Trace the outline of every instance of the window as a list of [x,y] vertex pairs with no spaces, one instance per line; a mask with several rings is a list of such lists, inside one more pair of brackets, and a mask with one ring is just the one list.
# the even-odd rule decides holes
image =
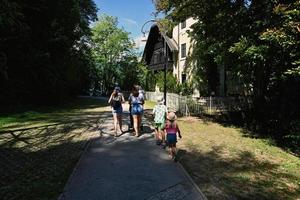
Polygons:
[[182,83],[186,82],[186,77],[187,79],[186,75],[187,74],[182,74]]
[[162,50],[160,53],[160,61],[161,63],[164,62],[164,52]]
[[181,22],[181,29],[184,29],[186,26],[186,20],[185,20]]
[[158,62],[158,54],[154,53],[153,58],[153,64],[157,64]]
[[181,58],[185,58],[186,56],[186,43],[182,44],[181,45]]

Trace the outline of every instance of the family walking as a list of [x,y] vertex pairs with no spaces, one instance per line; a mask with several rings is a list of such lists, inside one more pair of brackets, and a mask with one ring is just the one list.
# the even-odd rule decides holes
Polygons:
[[[169,157],[176,161],[177,161],[176,153],[177,151],[176,147],[177,139],[177,134],[180,139],[181,137],[181,133],[178,125],[176,121],[177,117],[176,118],[175,112],[168,112],[167,108],[164,104],[164,97],[157,98],[157,103],[154,107],[153,111],[154,117],[155,137],[157,145],[161,145],[165,149],[168,145],[169,153]],[[141,134],[142,117],[144,110],[144,92],[139,85],[134,85],[128,99],[129,104],[130,120],[130,128],[134,128],[134,135],[138,138]],[[118,138],[118,128],[123,135],[124,131],[122,129],[122,117],[123,109],[122,105],[125,101],[124,97],[120,90],[120,87],[116,86],[108,101],[111,106],[112,110],[114,125],[114,136]]]
[[[135,85],[133,88],[128,100],[130,106],[129,107],[131,122],[131,127],[133,127],[134,128],[135,136],[139,137],[141,134],[141,121],[144,108],[143,109],[144,101],[144,95],[142,91],[139,86]],[[122,129],[122,116],[123,110],[122,103],[126,103],[123,95],[120,91],[120,87],[115,87],[114,90],[109,99],[108,102],[111,105],[114,123],[114,134],[116,138],[118,136],[117,131],[118,133],[118,125],[121,132],[121,133],[125,132]]]

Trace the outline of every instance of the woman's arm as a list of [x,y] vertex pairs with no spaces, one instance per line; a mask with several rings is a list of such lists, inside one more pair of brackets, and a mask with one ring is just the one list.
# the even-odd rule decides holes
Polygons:
[[125,100],[123,94],[121,98],[122,98],[122,103],[125,103]]
[[139,97],[137,98],[139,98],[142,105],[144,105],[144,96],[143,95],[139,95]]
[[131,93],[128,99],[129,106],[131,103],[131,98],[132,94]]
[[109,105],[110,104],[112,99],[112,93],[108,101]]

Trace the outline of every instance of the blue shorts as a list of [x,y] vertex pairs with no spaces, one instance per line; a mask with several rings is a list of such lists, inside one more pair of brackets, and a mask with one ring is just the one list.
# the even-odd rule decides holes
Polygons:
[[167,134],[167,140],[168,144],[176,144],[177,140],[177,135],[175,134]]
[[131,107],[131,114],[134,115],[142,115],[143,113],[143,108],[141,104],[133,104]]
[[120,106],[116,108],[112,108],[112,112],[114,115],[114,113],[118,114],[122,114],[123,113],[123,109],[122,106]]

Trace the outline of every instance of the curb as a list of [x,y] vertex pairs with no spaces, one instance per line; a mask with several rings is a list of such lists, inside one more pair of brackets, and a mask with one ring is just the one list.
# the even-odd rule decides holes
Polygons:
[[177,164],[181,169],[184,173],[185,175],[195,188],[199,193],[201,197],[203,200],[207,200],[206,196],[204,195],[198,186],[194,181],[192,178],[182,165],[178,160]]
[[84,145],[85,146],[83,151],[80,156],[80,157],[77,162],[74,168],[65,185],[63,191],[59,196],[57,199],[58,200],[63,200],[67,197],[65,197],[65,192],[68,187],[71,183],[74,176],[75,176],[75,172],[76,173],[79,166],[79,162],[80,163],[87,152],[91,144],[98,138],[100,137],[91,137],[93,138],[89,138]]

